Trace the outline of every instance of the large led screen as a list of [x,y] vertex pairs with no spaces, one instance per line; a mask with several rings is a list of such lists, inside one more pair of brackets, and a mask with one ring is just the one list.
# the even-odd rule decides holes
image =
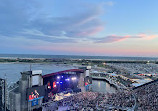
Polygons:
[[84,78],[84,80],[85,86],[89,84],[92,84],[92,77],[87,76],[87,77]]
[[44,86],[40,86],[38,87],[34,87],[27,89],[27,95],[28,101],[33,101],[39,99],[44,98],[45,94],[45,87]]

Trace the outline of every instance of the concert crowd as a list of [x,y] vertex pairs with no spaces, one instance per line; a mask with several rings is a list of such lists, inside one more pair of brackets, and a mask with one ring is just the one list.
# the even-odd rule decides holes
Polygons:
[[[134,109],[138,111],[157,111],[158,107],[158,81],[148,84],[144,85],[135,89],[128,91],[112,93],[107,93],[89,92],[81,92],[68,97],[58,101],[57,107],[65,107],[67,111],[95,111],[99,110],[104,111],[121,111],[134,110]],[[47,107],[50,109],[52,108]]]
[[138,111],[157,111],[158,109],[158,81],[152,83],[151,84],[145,85],[134,90],[133,92],[136,96],[138,103],[137,101],[138,107]]
[[[67,110],[84,111],[94,111],[98,110],[109,111],[117,111],[127,109],[133,107],[134,103],[134,101],[133,97],[129,96],[128,97],[128,93],[126,94],[127,93],[121,94],[123,93],[112,94],[108,93],[108,94],[93,92],[85,92],[83,93],[79,93],[72,96],[64,99],[60,101],[59,102],[59,106],[63,106],[67,107]],[[117,94],[117,98],[116,96]],[[121,96],[121,100],[120,98]],[[127,106],[128,108],[126,108]],[[117,100],[118,99],[120,100]]]

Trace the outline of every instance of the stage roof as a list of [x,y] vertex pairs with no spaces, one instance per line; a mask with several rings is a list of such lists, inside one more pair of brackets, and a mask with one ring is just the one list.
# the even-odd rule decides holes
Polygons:
[[43,78],[48,77],[55,75],[56,75],[68,72],[84,72],[84,70],[82,69],[68,69],[70,70],[66,70],[53,73],[47,74],[42,76]]

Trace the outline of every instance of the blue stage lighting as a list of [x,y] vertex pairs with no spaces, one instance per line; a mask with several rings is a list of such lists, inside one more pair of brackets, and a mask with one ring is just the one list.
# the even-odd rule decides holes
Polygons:
[[70,79],[68,78],[66,79],[64,80],[66,81],[70,81]]
[[62,77],[63,79],[63,76]]
[[60,79],[60,76],[57,76],[57,79]]
[[56,83],[59,84],[59,82]]
[[61,81],[60,83],[62,83]]
[[73,80],[74,80],[78,79],[75,77],[70,78]]

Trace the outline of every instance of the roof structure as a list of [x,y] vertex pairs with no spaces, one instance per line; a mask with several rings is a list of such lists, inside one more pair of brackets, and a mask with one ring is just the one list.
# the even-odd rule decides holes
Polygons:
[[48,77],[55,75],[56,75],[69,72],[84,72],[84,70],[82,69],[68,69],[70,70],[66,70],[53,73],[44,75],[42,76],[43,78]]

